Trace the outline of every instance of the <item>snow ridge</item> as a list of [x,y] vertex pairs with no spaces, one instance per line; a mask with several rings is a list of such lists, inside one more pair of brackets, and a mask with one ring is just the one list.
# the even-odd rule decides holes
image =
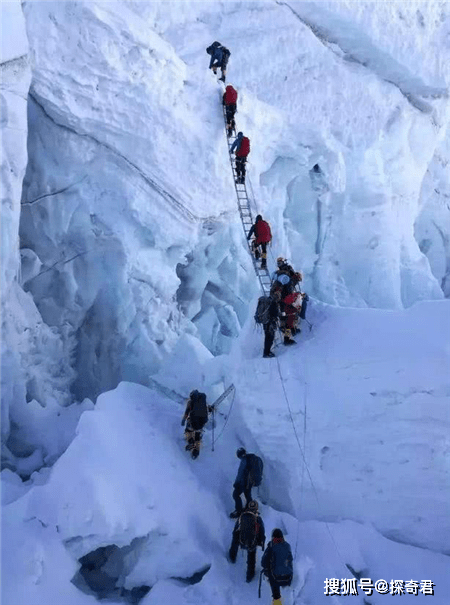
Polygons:
[[279,0],[275,0],[278,5],[286,6],[301,22],[305,24],[320,41],[335,54],[346,61],[356,63],[364,67],[386,82],[395,85],[412,106],[424,113],[429,114],[433,113],[433,106],[425,102],[421,97],[437,99],[448,98],[448,89],[444,87],[435,87],[427,85],[419,78],[411,73],[407,67],[402,65],[386,52],[376,46],[367,35],[350,23],[336,17],[315,3],[298,3],[296,11],[289,3]]

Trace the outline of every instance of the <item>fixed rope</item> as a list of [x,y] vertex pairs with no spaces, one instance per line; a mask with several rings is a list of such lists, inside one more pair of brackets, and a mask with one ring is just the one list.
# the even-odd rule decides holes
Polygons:
[[[214,451],[214,446],[217,441],[223,433],[230,417],[234,402],[236,393],[236,390],[233,383],[224,393],[213,405],[213,428],[212,447],[212,451]],[[214,439],[215,419],[215,410],[219,403],[228,396],[231,391],[233,391],[233,397],[230,406],[229,411],[224,424],[218,436]]]
[[[307,464],[304,452],[304,448],[302,448],[293,416],[291,407],[285,387],[280,364],[278,357],[276,359],[281,384],[284,396],[287,406],[291,423],[293,427],[294,433],[301,455],[302,459],[310,481],[315,497],[320,512],[322,509],[318,495],[311,473]],[[329,535],[342,566],[348,569],[344,561],[327,521],[324,521],[326,527]],[[304,430],[306,430],[306,418],[304,418]],[[306,417],[306,400],[305,402],[304,416]],[[305,392],[305,398],[306,396],[306,390]]]
[[259,266],[253,253],[250,241],[247,238],[254,221],[251,208],[249,195],[248,195],[246,183],[237,183],[237,174],[233,157],[230,151],[234,141],[227,136],[227,128],[226,111],[224,105],[223,110],[225,133],[227,140],[229,158],[232,171],[234,185],[239,213],[247,243],[252,260],[255,272],[258,278],[262,292],[266,296],[270,294],[271,280],[268,269],[263,269]]

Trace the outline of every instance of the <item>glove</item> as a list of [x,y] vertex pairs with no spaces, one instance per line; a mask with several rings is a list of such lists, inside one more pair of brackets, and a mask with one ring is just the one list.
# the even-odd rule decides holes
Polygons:
[[181,426],[184,426],[186,421],[187,420],[183,417],[181,421]]

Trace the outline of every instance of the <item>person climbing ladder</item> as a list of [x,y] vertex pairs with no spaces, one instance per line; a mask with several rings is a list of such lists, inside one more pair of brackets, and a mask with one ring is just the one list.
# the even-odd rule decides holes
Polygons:
[[225,108],[226,116],[226,121],[227,135],[229,139],[232,135],[236,128],[235,121],[234,117],[237,110],[237,102],[238,94],[232,85],[227,85],[225,91],[223,95],[223,104]]
[[248,137],[244,136],[242,132],[239,132],[236,139],[233,143],[230,149],[231,154],[235,149],[235,165],[237,176],[236,184],[244,184],[245,182],[246,169],[245,165],[250,151],[250,141]]
[[217,75],[217,70],[220,66],[222,74],[219,80],[225,83],[226,75],[226,70],[229,58],[231,53],[226,47],[222,46],[220,42],[216,41],[205,50],[211,57],[209,69],[212,69],[213,73]]
[[[269,223],[262,219],[262,217],[259,213],[256,217],[256,222],[251,228],[247,237],[248,241],[254,234],[255,238],[252,243],[252,247],[257,261],[261,255],[261,269],[267,269],[267,245],[271,242],[272,236]],[[261,246],[261,254],[259,250],[259,249]]]

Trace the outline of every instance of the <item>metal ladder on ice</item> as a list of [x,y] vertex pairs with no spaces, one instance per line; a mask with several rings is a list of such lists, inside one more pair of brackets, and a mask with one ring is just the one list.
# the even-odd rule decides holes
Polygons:
[[255,271],[258,278],[264,295],[269,295],[271,284],[271,279],[268,269],[261,269],[252,251],[251,244],[247,239],[248,234],[254,222],[250,205],[250,200],[247,191],[246,184],[236,184],[237,176],[234,159],[230,151],[234,139],[228,138],[226,126],[226,113],[224,105],[223,109],[225,128],[225,132],[227,139],[229,158],[233,176],[233,180],[236,194],[239,212],[249,250]]

